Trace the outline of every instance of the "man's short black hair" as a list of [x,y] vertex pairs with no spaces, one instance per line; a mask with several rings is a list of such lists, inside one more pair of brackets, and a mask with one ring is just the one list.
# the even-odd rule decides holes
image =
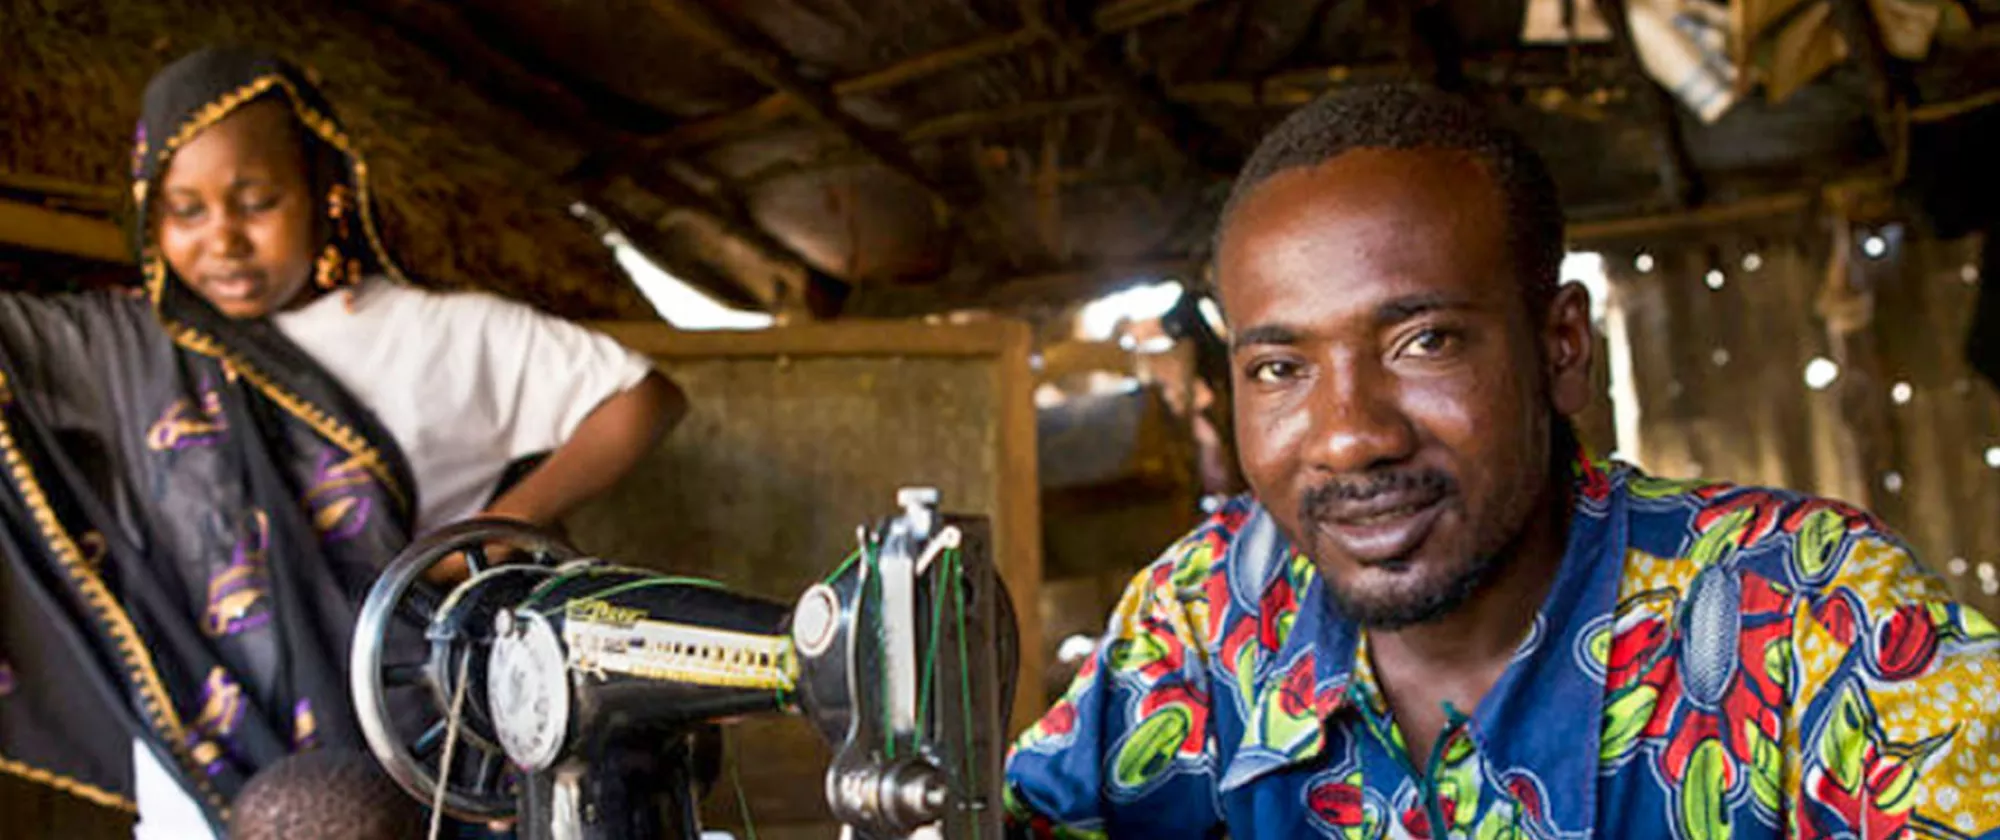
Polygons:
[[1565,239],[1564,219],[1556,187],[1542,159],[1520,135],[1496,123],[1485,109],[1461,97],[1430,87],[1407,84],[1375,84],[1340,89],[1296,110],[1262,139],[1236,180],[1222,214],[1218,233],[1229,221],[1236,207],[1257,187],[1280,172],[1319,165],[1353,149],[1435,149],[1468,152],[1481,162],[1500,190],[1507,227],[1507,246],[1533,315],[1541,313],[1557,289]]

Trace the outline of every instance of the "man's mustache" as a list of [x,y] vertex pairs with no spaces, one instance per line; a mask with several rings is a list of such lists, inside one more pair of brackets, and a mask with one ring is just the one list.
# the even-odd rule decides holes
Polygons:
[[1338,508],[1366,502],[1385,495],[1404,495],[1420,499],[1433,499],[1448,495],[1456,488],[1456,480],[1446,472],[1433,468],[1410,468],[1378,472],[1356,479],[1332,479],[1308,489],[1300,500],[1300,521],[1322,521],[1338,518],[1336,512]]

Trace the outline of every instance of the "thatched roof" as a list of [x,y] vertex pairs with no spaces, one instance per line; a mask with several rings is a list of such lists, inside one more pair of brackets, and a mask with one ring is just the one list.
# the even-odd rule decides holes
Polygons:
[[742,304],[890,315],[1081,296],[1147,272],[1198,273],[1226,180],[1260,132],[1312,95],[1359,78],[1424,78],[1458,85],[1489,102],[1551,158],[1573,218],[1581,221],[1681,210],[1805,188],[1862,171],[1892,175],[1899,141],[1891,110],[1979,94],[2000,82],[2000,5],[1988,0],[1951,4],[1962,31],[1936,40],[1923,61],[1884,60],[1845,0],[1737,5],[1834,8],[1846,58],[1777,104],[1753,95],[1717,122],[1703,123],[1642,75],[1623,38],[1555,47],[1522,44],[1523,2],[1335,0],[1025,0],[771,0],[726,4],[689,0],[359,0],[351,12],[303,0],[184,0],[113,4],[115,15],[74,0],[0,0],[10,4],[0,42],[25,46],[0,82],[0,107],[47,121],[10,119],[0,138],[0,164],[110,181],[139,84],[153,66],[209,37],[255,38],[314,66],[384,168],[411,260],[425,274],[488,285],[569,310],[633,307],[634,297],[563,209],[577,199],[683,277]]
[[29,173],[108,188],[109,195],[123,195],[141,91],[153,71],[188,51],[212,43],[256,43],[282,52],[315,74],[370,160],[383,194],[386,236],[416,279],[441,285],[490,288],[575,317],[651,317],[651,311],[588,228],[567,214],[569,199],[554,180],[580,153],[543,129],[535,119],[454,89],[451,66],[362,15],[310,0],[243,3],[224,0],[112,3],[71,0],[10,0],[0,4],[0,114],[0,172]]

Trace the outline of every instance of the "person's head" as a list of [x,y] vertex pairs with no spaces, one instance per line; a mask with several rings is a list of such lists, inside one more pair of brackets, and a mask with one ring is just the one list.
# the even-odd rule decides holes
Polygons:
[[312,291],[355,282],[364,270],[380,270],[389,263],[374,250],[370,219],[361,196],[366,173],[322,99],[300,72],[283,60],[251,51],[210,49],[192,54],[163,69],[147,86],[134,161],[135,233],[156,302],[169,275],[229,318],[259,318],[312,297]]
[[276,99],[265,99],[240,108],[193,137],[173,155],[161,179],[155,202],[155,242],[173,272],[219,311],[233,318],[255,318],[283,309],[306,293],[314,266],[320,227],[317,213],[324,205],[323,191],[314,189],[300,127],[284,103]]
[[1365,625],[1392,628],[1433,620],[1460,605],[1513,553],[1538,517],[1560,504],[1569,416],[1587,404],[1591,344],[1587,295],[1577,286],[1558,287],[1564,225],[1553,181],[1528,145],[1462,99],[1424,88],[1382,85],[1339,92],[1298,110],[1263,140],[1235,184],[1216,235],[1219,289],[1231,331],[1236,428],[1242,465],[1251,488],[1296,545],[1315,561],[1345,617]]
[[398,787],[364,751],[324,748],[291,755],[259,772],[245,786],[232,805],[229,824],[229,840],[406,840],[424,836],[426,817],[423,807]]

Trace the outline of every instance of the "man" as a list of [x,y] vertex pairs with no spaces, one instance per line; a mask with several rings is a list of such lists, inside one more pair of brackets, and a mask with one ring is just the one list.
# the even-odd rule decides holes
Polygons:
[[1242,173],[1220,223],[1217,254],[1222,305],[1231,323],[1237,435],[1252,497],[1233,502],[1133,579],[1099,650],[1061,701],[1020,741],[1008,762],[1008,806],[1016,824],[1041,835],[1142,837],[1275,836],[1525,838],[2000,837],[2000,632],[1958,603],[1877,520],[1851,507],[1776,490],[1670,482],[1583,459],[1566,417],[1588,403],[1591,342],[1586,291],[1557,283],[1563,220],[1547,170],[1520,138],[1487,122],[1473,106],[1436,92],[1391,87],[1350,90],[1305,107],[1266,138]]

